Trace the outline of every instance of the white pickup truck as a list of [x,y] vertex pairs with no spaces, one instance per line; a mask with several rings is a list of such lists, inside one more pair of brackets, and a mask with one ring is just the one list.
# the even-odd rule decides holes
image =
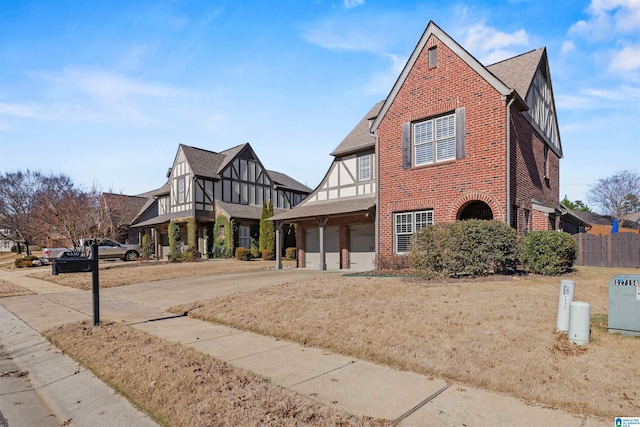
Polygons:
[[[141,251],[138,245],[130,244],[122,244],[112,240],[106,239],[98,241],[98,259],[121,259],[125,261],[134,261],[138,259],[141,253]],[[62,256],[66,252],[75,250],[71,248],[43,248],[43,257],[45,261],[51,261]],[[83,245],[79,251],[89,257],[91,256],[91,242],[88,240],[82,242]]]

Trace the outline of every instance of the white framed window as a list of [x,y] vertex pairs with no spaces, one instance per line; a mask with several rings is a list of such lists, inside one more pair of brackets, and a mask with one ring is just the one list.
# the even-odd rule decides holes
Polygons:
[[394,214],[394,253],[401,254],[409,252],[411,236],[421,229],[429,225],[433,225],[433,210],[423,210],[425,211],[406,212]]
[[182,178],[178,180],[178,203],[184,203],[185,201],[185,180],[186,179]]
[[248,248],[250,248],[250,227],[248,226],[240,226],[239,229],[239,247]]
[[414,166],[416,166],[449,160],[456,158],[456,138],[455,113],[419,122],[413,124],[413,132]]
[[370,180],[372,172],[372,156],[373,155],[369,154],[364,156],[360,156],[358,159],[359,163],[358,174],[358,180],[363,181]]

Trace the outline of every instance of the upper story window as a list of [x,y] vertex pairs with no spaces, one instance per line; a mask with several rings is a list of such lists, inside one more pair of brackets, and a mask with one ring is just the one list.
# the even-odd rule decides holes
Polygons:
[[358,172],[358,180],[361,181],[370,180],[372,173],[372,154],[367,154],[369,155],[362,156],[358,158],[359,163]]
[[185,180],[186,179],[182,178],[178,180],[178,203],[184,203],[185,201]]
[[452,113],[447,115],[419,122],[413,124],[413,132],[414,166],[418,166],[431,163],[454,159],[456,158],[456,137],[455,114]]
[[549,148],[545,143],[544,147],[544,151],[543,170],[543,176],[544,178],[548,178],[549,174],[548,166]]

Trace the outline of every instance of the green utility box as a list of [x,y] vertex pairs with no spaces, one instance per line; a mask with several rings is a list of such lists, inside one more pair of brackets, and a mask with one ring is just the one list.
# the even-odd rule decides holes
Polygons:
[[608,329],[610,333],[617,333],[634,336],[640,336],[640,275],[617,275],[612,278],[609,283],[608,324]]

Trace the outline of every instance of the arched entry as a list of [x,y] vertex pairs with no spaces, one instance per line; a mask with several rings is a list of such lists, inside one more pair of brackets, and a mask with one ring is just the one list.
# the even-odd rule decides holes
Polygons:
[[459,220],[479,219],[482,220],[493,220],[493,213],[490,207],[487,203],[478,200],[474,200],[463,206],[459,211],[457,216]]

